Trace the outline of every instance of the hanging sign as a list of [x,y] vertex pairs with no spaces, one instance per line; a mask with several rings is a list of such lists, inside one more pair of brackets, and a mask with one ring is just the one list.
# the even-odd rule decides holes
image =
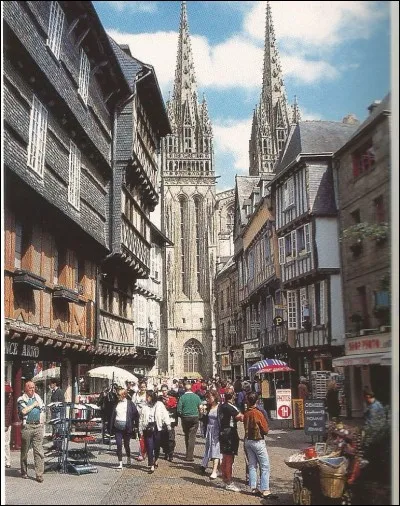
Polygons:
[[276,389],[276,397],[277,415],[277,419],[292,419],[291,394],[291,389]]

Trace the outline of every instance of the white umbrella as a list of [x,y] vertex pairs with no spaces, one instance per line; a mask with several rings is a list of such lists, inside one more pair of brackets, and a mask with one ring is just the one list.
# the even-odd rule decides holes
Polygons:
[[125,387],[126,381],[138,383],[138,378],[127,370],[114,366],[101,366],[90,370],[86,373],[89,377],[107,379],[121,386]]
[[60,367],[54,367],[44,370],[40,371],[38,374],[33,377],[31,381],[35,382],[47,381],[51,379],[59,379],[60,377]]

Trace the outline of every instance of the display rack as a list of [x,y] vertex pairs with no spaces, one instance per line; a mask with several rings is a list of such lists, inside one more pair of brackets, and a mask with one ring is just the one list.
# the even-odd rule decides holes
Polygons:
[[[51,451],[46,468],[54,468],[62,473],[72,473],[79,474],[96,473],[97,469],[89,460],[96,457],[88,450],[88,443],[95,442],[95,438],[89,434],[93,424],[89,423],[93,410],[93,406],[86,404],[86,405],[67,402],[58,406],[59,417],[50,420],[50,424],[56,426],[54,441],[56,448]],[[69,445],[71,441],[75,443],[84,444],[83,448],[73,448]]]

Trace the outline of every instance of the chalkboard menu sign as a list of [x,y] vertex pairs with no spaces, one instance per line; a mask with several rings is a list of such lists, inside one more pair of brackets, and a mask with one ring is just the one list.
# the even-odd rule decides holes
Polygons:
[[325,404],[324,399],[308,399],[304,401],[304,427],[305,433],[314,436],[322,436],[325,432],[326,415],[325,414]]

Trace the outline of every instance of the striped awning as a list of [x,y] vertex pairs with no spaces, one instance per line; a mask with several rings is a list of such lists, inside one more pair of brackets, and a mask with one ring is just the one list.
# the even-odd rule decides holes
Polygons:
[[264,359],[254,364],[249,367],[248,372],[259,373],[280,372],[293,371],[293,369],[289,367],[287,363],[283,361],[276,359]]

